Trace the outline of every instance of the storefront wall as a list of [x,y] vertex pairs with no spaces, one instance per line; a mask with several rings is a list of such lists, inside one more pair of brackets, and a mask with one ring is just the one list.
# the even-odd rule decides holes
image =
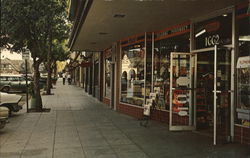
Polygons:
[[95,97],[99,100],[101,100],[102,94],[101,95],[102,89],[102,83],[100,79],[100,78],[102,71],[102,59],[101,61],[102,57],[101,52],[93,52],[93,66],[92,64],[93,69],[92,78],[93,76],[92,85],[93,85],[92,88],[92,93],[93,97]]
[[[192,60],[194,64],[189,71],[193,71],[193,88],[197,88],[189,97],[191,98],[190,103],[194,109],[192,114],[195,119],[194,125],[200,130],[216,126],[221,135],[229,136],[226,141],[229,141],[230,137],[236,141],[243,143],[249,143],[249,121],[245,114],[249,114],[249,102],[246,104],[248,98],[249,88],[240,86],[236,80],[235,74],[237,56],[242,57],[249,56],[249,12],[240,10],[244,7],[237,10],[235,17],[234,9],[226,9],[219,14],[198,20],[183,23],[163,30],[158,32],[137,35],[124,40],[120,41],[121,47],[119,64],[120,72],[117,76],[120,80],[117,84],[120,88],[120,93],[119,102],[117,106],[117,111],[139,118],[143,117],[143,105],[148,97],[150,92],[159,92],[159,97],[155,106],[151,113],[151,119],[162,122],[169,123],[170,89],[170,52],[193,52]],[[219,44],[217,52],[217,60],[216,81],[217,89],[223,92],[215,95],[220,99],[217,99],[216,124],[213,124],[214,115],[212,115],[214,102],[212,90],[214,85],[208,87],[212,89],[202,89],[205,84],[214,83],[214,80],[209,80],[210,77],[214,78],[213,74],[215,70],[214,63],[214,46]],[[242,69],[237,68],[237,78],[245,85],[249,85],[249,79],[248,68]],[[188,125],[189,121],[187,117],[181,117],[173,114],[172,118],[176,124]],[[179,62],[179,75],[185,74],[185,69],[182,68],[183,62]],[[249,10],[249,3],[244,8]],[[208,95],[211,98],[201,99]],[[188,96],[186,93],[181,96]],[[154,38],[148,38],[149,35]],[[235,49],[239,46],[239,50]],[[208,90],[211,94],[207,94]]]
[[246,143],[250,144],[250,89],[250,42],[249,38],[250,34],[250,16],[249,7],[246,6],[248,5],[241,5],[237,7],[236,18],[238,28],[237,30],[238,34],[237,41],[238,45],[237,50],[238,48],[237,59],[236,67],[237,79],[236,81],[237,85],[237,103],[235,117],[236,115],[235,124],[235,128],[234,132],[235,136],[235,141],[246,144]]
[[103,103],[110,106],[111,90],[111,69],[112,55],[111,48],[107,49],[102,53],[104,53],[103,58],[103,66],[104,70],[103,77],[104,81],[103,79]]

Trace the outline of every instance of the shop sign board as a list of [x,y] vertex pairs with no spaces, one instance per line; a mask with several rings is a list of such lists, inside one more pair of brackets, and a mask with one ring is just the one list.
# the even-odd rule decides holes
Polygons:
[[232,42],[232,14],[227,14],[219,16],[218,16],[214,18],[199,22],[194,25],[195,34],[194,32],[195,47],[197,47],[194,49],[201,49],[205,48],[212,47],[219,44],[222,45],[231,44]]
[[189,32],[190,30],[190,22],[188,22],[178,25],[168,28],[167,28],[164,30],[157,32],[156,31],[155,38],[157,40],[170,37],[182,34],[183,33]]

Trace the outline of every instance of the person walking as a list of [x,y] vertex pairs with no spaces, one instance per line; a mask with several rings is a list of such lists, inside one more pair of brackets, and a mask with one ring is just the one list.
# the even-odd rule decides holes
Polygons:
[[71,85],[71,77],[70,72],[67,76],[68,81],[68,85]]
[[65,85],[66,75],[64,71],[62,75],[63,81],[63,85]]

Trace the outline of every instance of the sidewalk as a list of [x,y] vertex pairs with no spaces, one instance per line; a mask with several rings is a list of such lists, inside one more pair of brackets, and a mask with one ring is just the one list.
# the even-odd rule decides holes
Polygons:
[[49,113],[25,113],[25,109],[18,113],[11,119],[9,124],[5,128],[0,131],[0,158],[173,158],[214,158],[220,158],[224,157],[231,158],[242,158],[249,157],[249,146],[237,144],[228,144],[213,146],[211,138],[191,132],[169,132],[167,126],[154,122],[150,122],[149,127],[146,128],[139,126],[139,122],[135,119],[111,110],[104,105],[85,93],[83,89],[72,85],[62,85],[61,80],[58,80],[56,88],[52,90],[55,95],[47,96],[43,96],[44,107],[52,109]]

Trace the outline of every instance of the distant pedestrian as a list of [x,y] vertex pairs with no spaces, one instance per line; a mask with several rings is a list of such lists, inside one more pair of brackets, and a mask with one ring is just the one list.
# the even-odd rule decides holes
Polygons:
[[67,76],[68,81],[68,85],[71,85],[71,77],[70,72]]
[[63,85],[65,85],[66,75],[63,71],[62,77],[63,79]]

